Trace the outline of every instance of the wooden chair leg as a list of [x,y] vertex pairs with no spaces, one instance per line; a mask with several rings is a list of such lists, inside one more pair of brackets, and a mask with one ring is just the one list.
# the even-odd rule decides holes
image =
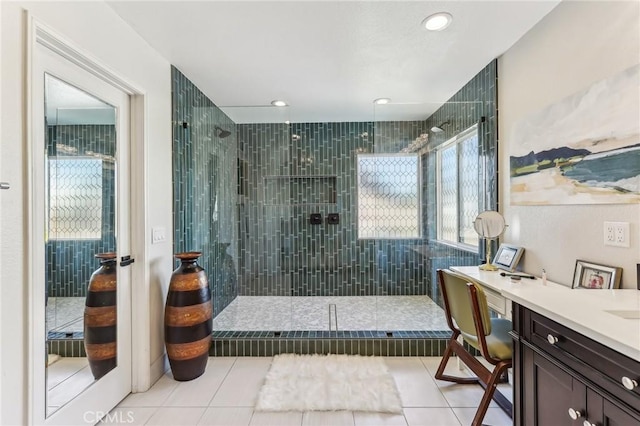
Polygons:
[[435,379],[446,380],[442,378],[444,377],[444,372],[449,359],[453,352],[451,345],[451,341],[449,341],[446,347],[436,373],[435,375]]
[[448,342],[444,353],[435,376],[435,378],[439,380],[448,381],[461,384],[474,384],[479,382],[478,378],[475,377],[471,378],[466,378],[453,376],[444,374],[445,369],[448,362],[450,358],[453,353],[458,353],[460,347],[464,352],[464,348],[457,342],[457,337],[454,333]]
[[495,393],[498,384],[502,376],[512,363],[508,362],[500,362],[494,369],[489,380],[486,384],[485,391],[478,408],[472,423],[472,426],[481,426],[487,410],[492,400],[495,400],[498,405],[511,417],[512,415],[512,404],[500,393]]

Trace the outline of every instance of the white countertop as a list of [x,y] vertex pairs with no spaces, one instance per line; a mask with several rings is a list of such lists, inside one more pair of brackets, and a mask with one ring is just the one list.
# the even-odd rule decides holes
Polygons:
[[640,311],[640,291],[631,289],[619,290],[604,290],[574,289],[549,281],[545,287],[540,278],[534,280],[522,278],[520,282],[513,283],[508,277],[499,276],[501,271],[492,272],[480,271],[477,266],[453,267],[451,269],[478,281],[482,284],[500,293],[505,297],[621,353],[640,362],[640,319],[626,319],[606,311]]

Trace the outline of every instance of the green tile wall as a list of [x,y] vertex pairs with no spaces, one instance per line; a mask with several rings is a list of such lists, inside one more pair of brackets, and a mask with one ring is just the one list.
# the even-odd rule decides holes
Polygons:
[[[237,219],[236,215],[237,183],[237,140],[235,123],[226,115],[176,68],[172,66],[173,173],[174,225],[174,252],[201,251],[202,255],[198,262],[206,270],[213,298],[214,316],[223,310],[237,295]],[[231,132],[229,136],[221,138],[216,127]]]
[[[240,202],[238,216],[240,221],[239,290],[240,295],[321,296],[406,295],[426,294],[424,259],[409,246],[422,243],[421,239],[405,240],[357,240],[357,191],[356,158],[359,153],[395,153],[405,147],[424,131],[425,122],[403,122],[383,123],[346,123],[238,124],[238,140],[241,157],[247,164],[247,176],[243,177],[247,192]],[[302,177],[326,187],[324,192],[317,189],[311,190],[298,183]],[[329,224],[326,219],[330,213],[339,213],[339,224]],[[322,224],[310,224],[310,214],[321,214]],[[326,193],[335,193],[335,202],[330,202]],[[376,139],[378,129],[386,138]]]
[[[426,120],[428,129],[449,120],[450,125],[444,126],[442,133],[429,133],[429,148],[433,149],[460,132],[478,123],[479,127],[479,180],[481,184],[481,192],[486,196],[480,201],[479,211],[498,209],[498,181],[497,174],[498,154],[497,67],[497,60],[494,60],[481,71],[440,108]],[[424,177],[423,195],[426,204],[423,210],[423,221],[431,255],[429,259],[429,272],[426,277],[428,282],[428,295],[438,303],[442,303],[437,289],[436,270],[460,265],[476,265],[482,263],[484,249],[481,243],[480,254],[459,249],[448,245],[440,244],[436,241],[437,210],[436,201],[436,152],[431,151],[423,157]]]

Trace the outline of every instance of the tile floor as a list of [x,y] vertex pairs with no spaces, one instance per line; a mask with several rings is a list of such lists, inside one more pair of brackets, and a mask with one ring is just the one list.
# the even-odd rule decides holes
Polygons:
[[94,383],[94,378],[89,367],[87,358],[81,357],[61,357],[47,367],[47,415],[51,414],[64,405],[93,383]]
[[[427,425],[431,426],[466,425],[470,424],[484,390],[478,385],[459,385],[433,379],[440,357],[386,357],[385,360],[396,382],[403,404],[403,414],[396,415],[362,412],[288,412],[276,413],[258,412],[253,409],[261,385],[272,361],[272,357],[211,357],[204,375],[190,382],[175,382],[168,372],[148,392],[129,395],[103,420],[103,424],[117,424],[126,420],[127,424],[146,425],[171,425],[262,426],[266,425],[283,426],[328,426],[401,425],[408,426]],[[493,402],[484,419],[486,425],[507,426],[513,423]],[[511,398],[511,388],[507,383],[499,387],[507,397]],[[448,366],[449,373],[459,372],[453,359]]]

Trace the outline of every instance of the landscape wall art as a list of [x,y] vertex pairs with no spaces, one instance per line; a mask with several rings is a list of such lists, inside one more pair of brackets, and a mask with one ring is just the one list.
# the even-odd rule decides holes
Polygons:
[[640,203],[640,64],[621,73],[596,83],[584,91],[579,92],[522,119],[513,128],[510,158],[510,196],[512,205],[604,204],[619,204]]

